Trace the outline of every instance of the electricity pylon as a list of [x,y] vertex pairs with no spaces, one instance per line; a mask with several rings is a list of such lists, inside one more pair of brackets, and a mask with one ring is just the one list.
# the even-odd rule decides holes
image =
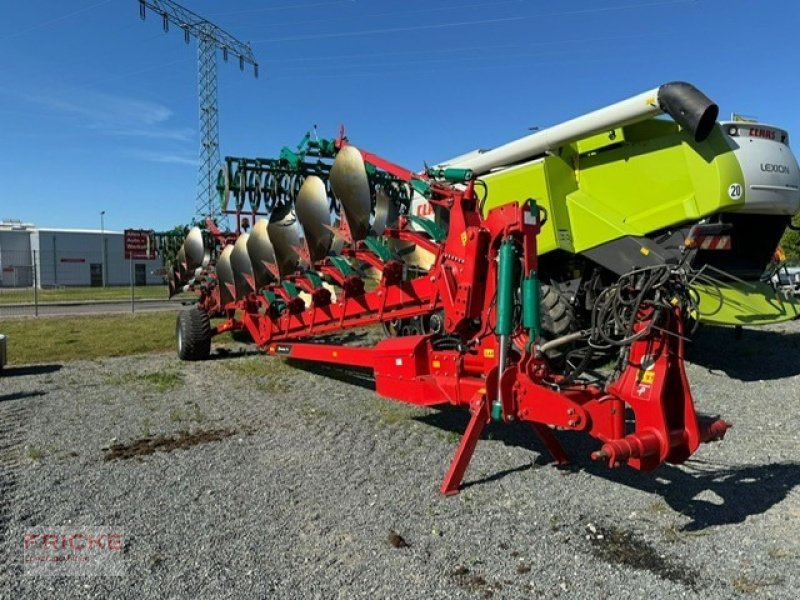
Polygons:
[[249,44],[242,42],[204,18],[170,0],[140,0],[140,17],[144,20],[148,9],[161,17],[164,31],[168,31],[171,23],[183,31],[186,44],[190,43],[192,36],[198,39],[198,85],[200,136],[199,172],[197,188],[196,215],[201,218],[210,217],[216,220],[221,214],[216,192],[216,179],[220,166],[216,59],[218,50],[222,51],[223,59],[227,62],[229,55],[237,57],[242,71],[246,63],[253,66],[254,75],[258,78],[258,64]]

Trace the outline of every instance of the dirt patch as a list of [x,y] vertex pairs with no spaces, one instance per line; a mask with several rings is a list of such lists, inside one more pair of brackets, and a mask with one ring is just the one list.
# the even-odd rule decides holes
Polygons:
[[389,544],[396,548],[406,548],[410,546],[406,540],[400,535],[394,531],[389,532],[388,540]]
[[215,442],[234,435],[236,431],[219,429],[215,430],[198,431],[191,433],[183,431],[171,437],[160,436],[152,438],[148,437],[136,440],[126,444],[115,444],[107,448],[104,461],[123,460],[153,454],[157,452],[170,452],[180,449],[186,449],[201,444]]
[[586,536],[592,546],[592,550],[595,555],[609,563],[626,565],[636,569],[649,571],[662,579],[681,584],[699,592],[699,574],[687,565],[677,561],[668,559],[646,542],[635,537],[632,533],[612,527],[601,528],[590,524]]
[[499,583],[490,584],[483,576],[469,572],[471,570],[464,566],[459,566],[449,573],[459,587],[471,593],[477,594],[481,594],[483,598],[491,598],[497,590],[502,589]]

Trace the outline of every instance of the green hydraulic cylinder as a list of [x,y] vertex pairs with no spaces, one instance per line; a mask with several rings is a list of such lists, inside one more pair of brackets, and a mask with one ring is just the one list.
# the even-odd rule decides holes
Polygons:
[[495,332],[498,336],[510,336],[513,330],[514,275],[517,259],[517,250],[512,240],[506,239],[500,246],[498,262],[498,277],[496,297],[497,313]]
[[496,302],[496,319],[495,332],[499,339],[498,382],[498,388],[496,398],[492,405],[491,414],[493,420],[498,421],[503,418],[503,404],[502,393],[499,380],[505,370],[509,341],[510,337],[513,332],[514,299],[515,287],[515,273],[517,261],[517,249],[512,239],[508,238],[502,242],[498,255]]
[[531,270],[527,277],[522,280],[522,323],[524,328],[528,330],[529,340],[529,346],[539,338],[541,326],[540,291],[540,282],[536,271]]
[[453,183],[461,183],[469,181],[473,178],[473,174],[470,169],[456,168],[429,168],[426,172],[429,177],[440,179]]

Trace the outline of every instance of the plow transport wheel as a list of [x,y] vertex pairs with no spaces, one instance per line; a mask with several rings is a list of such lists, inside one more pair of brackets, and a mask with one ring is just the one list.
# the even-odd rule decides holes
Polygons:
[[176,334],[177,352],[180,359],[187,361],[197,361],[207,359],[210,353],[211,343],[211,336],[210,317],[206,312],[196,307],[192,307],[179,313],[176,324]]

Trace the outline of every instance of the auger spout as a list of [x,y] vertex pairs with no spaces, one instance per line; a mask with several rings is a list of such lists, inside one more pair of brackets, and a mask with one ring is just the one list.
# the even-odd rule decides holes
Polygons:
[[714,126],[718,113],[718,106],[691,84],[683,82],[672,82],[657,87],[627,99],[532,134],[488,151],[455,159],[440,166],[469,169],[476,175],[482,175],[494,169],[527,160],[564,145],[604,131],[608,131],[662,114],[667,114],[691,134],[694,141],[701,142],[709,136]]

